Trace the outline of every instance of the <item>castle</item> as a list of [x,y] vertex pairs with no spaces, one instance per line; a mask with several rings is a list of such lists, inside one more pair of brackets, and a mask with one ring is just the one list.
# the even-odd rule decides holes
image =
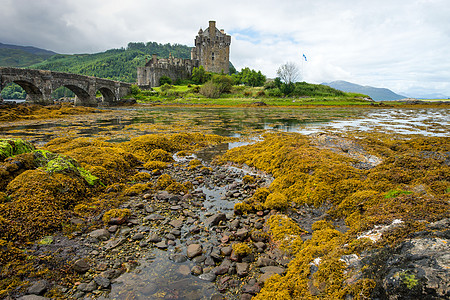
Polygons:
[[174,81],[181,79],[188,79],[192,74],[193,67],[203,66],[207,72],[219,73],[224,72],[226,75],[229,71],[229,52],[231,41],[231,36],[226,34],[223,30],[217,30],[215,21],[209,21],[209,27],[204,31],[200,29],[195,39],[195,46],[191,50],[191,59],[174,58],[170,53],[169,58],[158,59],[156,54],[153,54],[151,60],[147,61],[144,67],[137,67],[137,82],[139,87],[152,87],[159,86],[159,81],[162,76],[170,77]]

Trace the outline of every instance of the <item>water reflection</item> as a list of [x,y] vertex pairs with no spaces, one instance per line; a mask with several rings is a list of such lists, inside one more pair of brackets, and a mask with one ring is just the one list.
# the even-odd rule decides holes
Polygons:
[[306,134],[322,131],[357,133],[363,131],[372,131],[403,134],[409,135],[413,134],[441,136],[448,136],[450,124],[448,116],[450,111],[448,107],[436,108],[391,108],[347,107],[295,108],[228,108],[176,107],[141,107],[132,108],[116,108],[103,114],[94,114],[83,116],[72,116],[67,119],[49,120],[35,120],[0,123],[0,135],[7,137],[16,137],[21,136],[32,137],[31,141],[42,144],[53,138],[64,136],[106,137],[109,142],[125,141],[135,136],[167,130],[164,126],[178,126],[178,131],[194,131],[234,137],[268,130],[275,131],[298,132]]

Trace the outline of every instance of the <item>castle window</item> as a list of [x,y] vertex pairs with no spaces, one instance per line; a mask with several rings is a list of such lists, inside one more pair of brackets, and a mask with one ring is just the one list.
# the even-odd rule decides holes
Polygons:
[[214,52],[212,52],[212,60],[214,60]]

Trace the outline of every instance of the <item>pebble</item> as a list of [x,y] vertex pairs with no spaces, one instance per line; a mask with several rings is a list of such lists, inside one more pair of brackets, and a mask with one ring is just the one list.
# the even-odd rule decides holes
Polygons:
[[216,279],[216,275],[214,273],[210,272],[208,273],[204,273],[200,275],[199,276],[200,279],[205,281],[212,282]]
[[89,236],[96,239],[105,241],[109,239],[110,235],[110,233],[105,229],[97,229],[99,230],[95,230],[89,233]]
[[203,273],[203,270],[201,266],[197,265],[196,265],[192,267],[191,270],[191,274],[198,276],[199,275]]
[[90,265],[88,263],[85,259],[80,259],[76,261],[75,261],[73,265],[73,268],[76,272],[81,274],[86,272],[90,269]]
[[242,263],[236,263],[236,271],[238,276],[240,277],[244,277],[248,275],[249,268],[249,264],[244,262]]
[[187,248],[186,254],[187,252],[187,257],[191,259],[201,254],[202,252],[202,246],[199,244],[190,244]]
[[138,233],[132,236],[132,240],[136,241],[144,239],[144,234],[142,233]]
[[161,242],[162,238],[156,234],[153,234],[148,238],[148,242],[156,243]]
[[29,287],[27,291],[29,295],[30,294],[40,295],[42,294],[47,290],[48,284],[49,284],[47,280],[39,280]]
[[95,283],[99,285],[100,287],[107,288],[109,287],[111,283],[109,279],[102,276],[96,276],[94,279]]
[[156,242],[155,246],[160,249],[167,249],[168,246],[166,242],[165,241],[161,241],[157,243]]

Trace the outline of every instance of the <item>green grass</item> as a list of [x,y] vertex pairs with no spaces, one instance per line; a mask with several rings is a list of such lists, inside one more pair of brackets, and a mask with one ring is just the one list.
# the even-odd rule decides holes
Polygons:
[[267,95],[267,91],[262,87],[233,86],[231,93],[222,94],[218,99],[207,98],[196,91],[202,86],[196,85],[177,85],[167,89],[161,89],[161,87],[156,87],[151,91],[143,90],[136,94],[127,96],[130,98],[134,98],[140,103],[178,105],[209,105],[232,106],[240,106],[251,105],[257,102],[263,102],[268,105],[273,106],[296,106],[319,105],[327,105],[331,106],[342,105],[369,105],[375,103],[370,101],[364,100],[365,95],[350,93],[344,93],[340,96],[320,96],[298,97],[272,97]]

